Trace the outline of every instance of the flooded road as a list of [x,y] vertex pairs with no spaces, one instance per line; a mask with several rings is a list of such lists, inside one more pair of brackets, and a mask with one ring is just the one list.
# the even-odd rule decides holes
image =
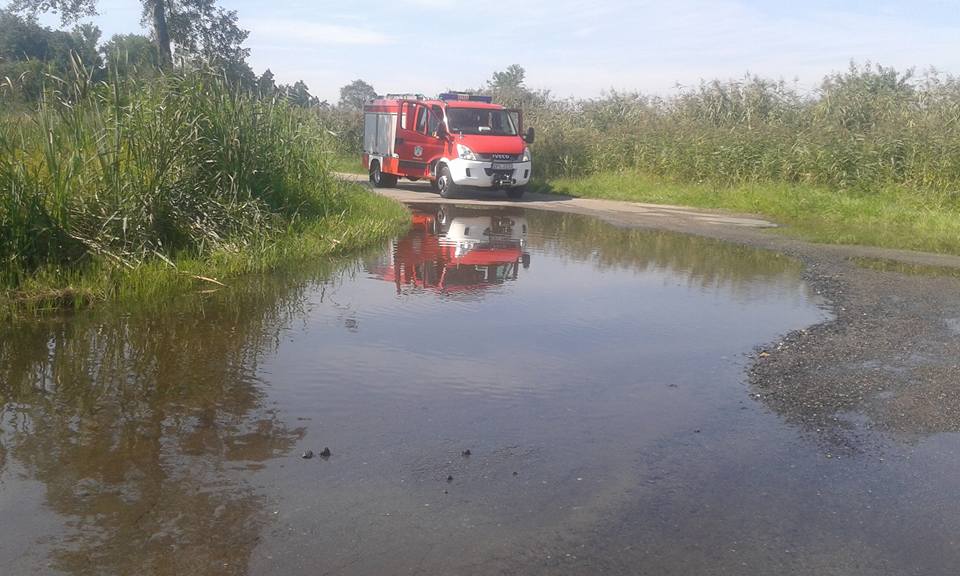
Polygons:
[[748,384],[747,373],[757,346],[777,345],[779,335],[830,319],[822,302],[802,283],[800,264],[781,256],[702,238],[614,227],[584,216],[503,208],[417,205],[410,234],[353,262],[266,276],[154,309],[99,310],[2,329],[0,348],[0,574],[953,574],[960,557],[960,436],[956,425],[935,431],[874,429],[865,398],[846,398],[829,431],[796,419],[796,405],[817,412],[808,398],[771,398]]

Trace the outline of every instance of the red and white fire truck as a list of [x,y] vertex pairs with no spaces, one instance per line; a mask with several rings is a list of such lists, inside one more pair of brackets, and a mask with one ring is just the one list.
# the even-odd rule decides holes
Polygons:
[[449,295],[456,293],[479,294],[482,290],[517,279],[521,267],[525,269],[530,266],[530,255],[526,250],[528,224],[522,212],[517,213],[506,210],[475,210],[471,208],[446,205],[434,210],[414,206],[410,233],[393,243],[389,261],[383,261],[370,265],[368,269],[374,277],[395,282],[397,294],[425,290]]
[[364,166],[368,169],[371,182],[378,187],[392,187],[402,177],[414,181],[427,178],[442,197],[452,197],[462,188],[472,187],[504,190],[511,199],[521,197],[530,178],[532,167],[529,145],[535,140],[533,128],[522,133],[522,113],[492,103],[491,97],[459,93],[444,93],[437,99],[428,99],[419,95],[391,95],[369,102],[364,108]]

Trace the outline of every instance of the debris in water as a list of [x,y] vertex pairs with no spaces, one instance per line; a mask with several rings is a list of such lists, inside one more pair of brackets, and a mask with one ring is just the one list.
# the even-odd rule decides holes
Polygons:
[[320,454],[321,457],[325,459],[330,457],[331,456],[331,452],[329,448],[325,447],[323,451]]
[[513,476],[518,476],[518,472],[516,471],[514,471],[513,474]]
[[310,450],[308,450],[303,453],[301,457],[304,459],[311,459],[314,457],[314,453]]
[[472,453],[470,449],[469,449],[462,451],[461,455],[464,457],[468,457],[472,455]]
[[448,483],[452,482],[454,479],[452,475],[448,475],[447,480]]

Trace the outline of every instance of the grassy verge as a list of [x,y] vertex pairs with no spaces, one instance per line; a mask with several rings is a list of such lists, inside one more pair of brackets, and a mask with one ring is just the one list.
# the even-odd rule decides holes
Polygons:
[[34,310],[137,298],[160,299],[187,289],[220,288],[230,278],[364,247],[402,229],[408,221],[404,208],[333,178],[329,158],[334,145],[313,116],[284,102],[267,101],[236,89],[217,77],[198,73],[182,77],[164,77],[137,87],[126,80],[92,84],[79,68],[73,82],[58,84],[35,112],[0,118],[0,317],[25,309]]
[[892,187],[869,193],[844,192],[809,186],[761,183],[718,186],[706,184],[688,184],[648,175],[638,171],[623,171],[615,173],[596,174],[580,178],[559,178],[537,187],[559,193],[582,197],[682,205],[727,210],[762,215],[784,225],[783,233],[820,243],[857,244],[943,253],[960,254],[960,212],[948,198],[939,201],[929,196],[922,196]]
[[329,164],[330,170],[341,173],[354,174],[367,174],[366,170],[363,166],[360,154],[352,155],[335,154],[330,157]]
[[75,309],[106,302],[121,303],[155,303],[192,293],[229,289],[231,282],[249,274],[279,271],[303,265],[309,261],[347,255],[376,244],[405,231],[409,224],[409,213],[401,204],[370,193],[357,185],[342,182],[344,193],[351,195],[350,208],[335,216],[307,222],[297,228],[266,238],[255,246],[249,246],[242,250],[219,249],[202,255],[183,254],[172,259],[154,259],[132,268],[120,266],[108,259],[94,258],[84,266],[64,267],[47,266],[37,269],[17,287],[7,287],[0,291],[0,319],[33,315],[64,309]]

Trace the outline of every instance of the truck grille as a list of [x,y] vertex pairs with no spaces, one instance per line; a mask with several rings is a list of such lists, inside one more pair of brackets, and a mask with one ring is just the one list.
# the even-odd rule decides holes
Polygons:
[[479,154],[480,161],[503,162],[520,162],[522,159],[522,155],[502,154]]

